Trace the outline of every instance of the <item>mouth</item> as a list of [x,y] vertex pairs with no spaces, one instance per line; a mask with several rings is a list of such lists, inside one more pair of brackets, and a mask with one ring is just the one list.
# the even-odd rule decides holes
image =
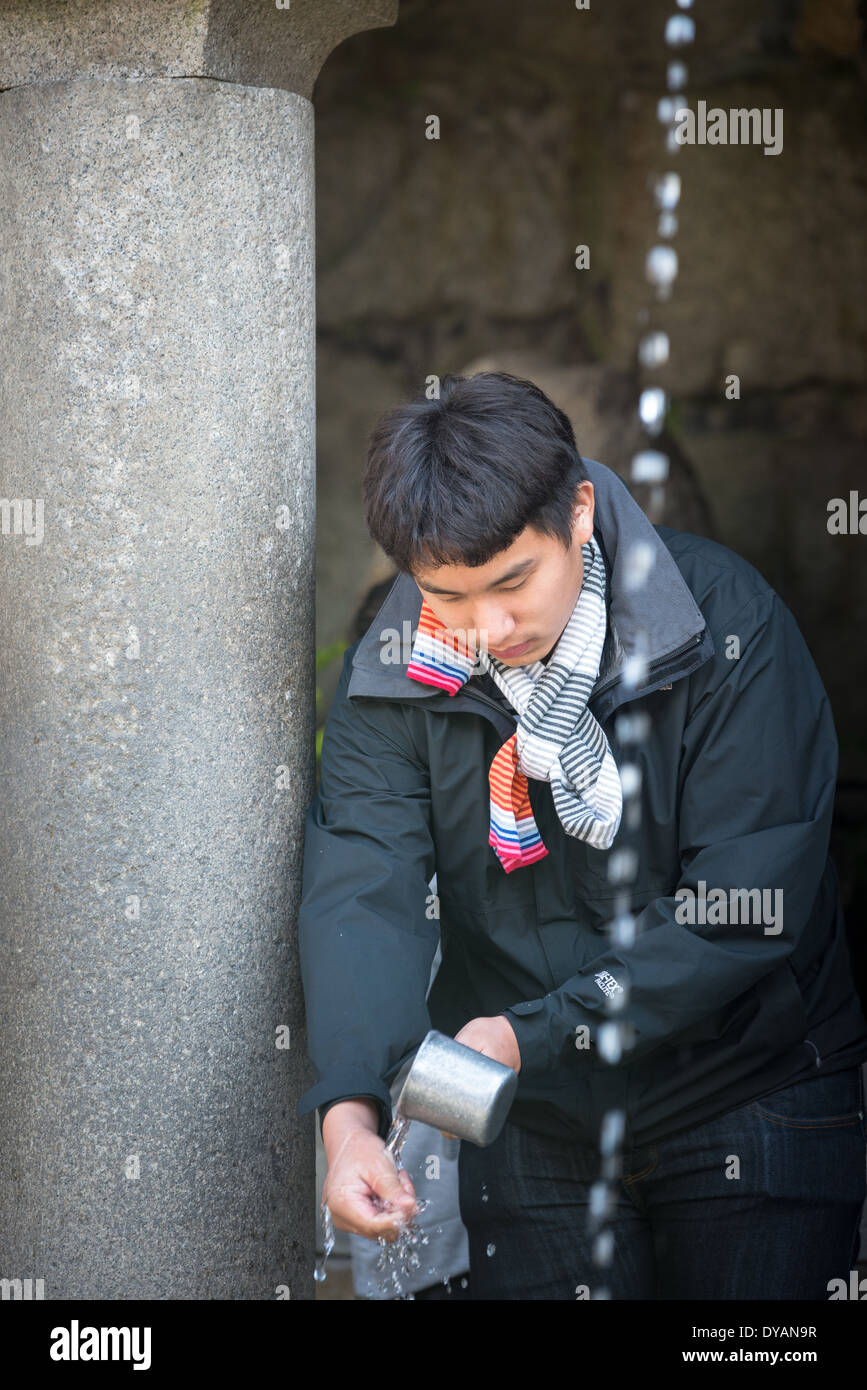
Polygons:
[[499,651],[495,651],[489,648],[489,653],[498,659],[511,659],[522,654],[531,646],[531,642],[527,641],[517,646]]

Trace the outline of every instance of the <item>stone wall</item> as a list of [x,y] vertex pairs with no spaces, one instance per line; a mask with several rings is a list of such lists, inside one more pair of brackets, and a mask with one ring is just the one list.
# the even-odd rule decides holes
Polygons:
[[[667,0],[628,0],[579,12],[554,0],[403,0],[396,27],[358,36],[334,51],[316,83],[318,312],[318,644],[339,638],[367,586],[389,570],[365,531],[359,488],[369,427],[385,407],[416,390],[427,375],[500,366],[536,379],[571,414],[580,450],[625,473],[633,441],[639,313],[648,307],[671,334],[672,358],[661,380],[673,399],[667,430],[675,465],[668,523],[712,535],[754,562],[796,614],[832,699],[841,746],[841,798],[835,844],[852,921],[866,911],[867,748],[862,710],[867,661],[862,613],[867,605],[867,538],[827,533],[828,500],[862,486],[867,419],[867,296],[864,292],[865,162],[865,40],[856,0],[732,0],[696,9],[697,42],[684,52],[689,104],[783,108],[784,145],[776,157],[755,146],[687,146],[667,156],[655,104],[665,90]],[[681,268],[670,302],[654,307],[644,276],[644,256],[656,238],[648,175],[674,166],[684,179],[675,244]],[[740,400],[726,400],[723,387],[730,372],[740,376]],[[576,244],[590,245],[590,270],[573,268]],[[441,139],[425,140],[425,117],[440,116]],[[334,668],[322,681],[326,696],[337,674]]]

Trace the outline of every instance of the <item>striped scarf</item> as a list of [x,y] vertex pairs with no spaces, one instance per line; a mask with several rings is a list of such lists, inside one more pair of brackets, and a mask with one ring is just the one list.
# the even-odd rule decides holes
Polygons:
[[603,730],[586,706],[598,674],[607,623],[605,566],[595,538],[582,545],[584,576],[575,607],[547,665],[539,660],[520,667],[509,667],[482,648],[477,653],[447,629],[423,599],[407,677],[437,686],[453,696],[479,666],[488,671],[518,713],[517,730],[497,752],[489,771],[490,803],[490,843],[507,873],[548,855],[531,811],[528,777],[549,782],[558,816],[566,832],[598,848],[609,849],[619,827],[622,810],[622,791],[618,770]]

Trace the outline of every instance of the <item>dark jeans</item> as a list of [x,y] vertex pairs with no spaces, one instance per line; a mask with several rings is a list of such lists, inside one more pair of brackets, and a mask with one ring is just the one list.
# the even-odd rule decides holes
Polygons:
[[830,1279],[848,1279],[858,1256],[860,1215],[867,1191],[867,1134],[862,1066],[795,1084],[669,1139],[624,1152],[621,1176],[612,1183],[618,1199],[607,1220],[615,1239],[609,1264],[594,1264],[592,1244],[601,1227],[588,1228],[589,1193],[600,1177],[602,1159],[598,1151],[507,1124],[489,1148],[461,1144],[459,1163],[461,1215],[469,1234],[470,1284],[473,1299],[559,1300],[605,1296],[615,1299],[762,1299],[827,1300]]

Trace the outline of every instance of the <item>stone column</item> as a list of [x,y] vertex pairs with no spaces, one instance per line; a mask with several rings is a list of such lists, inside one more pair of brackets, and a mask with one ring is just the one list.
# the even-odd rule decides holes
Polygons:
[[148,0],[0,0],[0,846],[0,1275],[47,1299],[261,1299],[313,1297],[314,1122],[294,1115],[308,1076],[295,937],[304,811],[313,791],[315,442],[313,83],[328,53],[351,33],[396,22],[398,0]]

